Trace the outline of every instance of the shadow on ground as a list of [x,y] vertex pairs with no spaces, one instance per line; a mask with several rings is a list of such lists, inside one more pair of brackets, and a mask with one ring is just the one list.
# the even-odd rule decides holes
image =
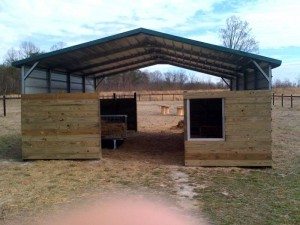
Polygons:
[[6,160],[8,159],[20,161],[22,157],[21,148],[21,135],[13,134],[7,134],[9,135],[4,135],[0,137],[0,160],[4,159]]
[[166,132],[138,132],[136,133],[130,133],[128,137],[120,147],[120,148],[114,150],[108,149],[103,149],[103,158],[120,160],[125,161],[135,161],[147,163],[152,163],[166,165],[184,165],[184,142],[182,133]]

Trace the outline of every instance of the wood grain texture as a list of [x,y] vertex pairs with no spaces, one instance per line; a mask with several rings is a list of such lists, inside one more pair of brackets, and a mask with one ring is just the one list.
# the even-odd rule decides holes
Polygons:
[[100,114],[100,110],[98,97],[96,93],[61,93],[59,94],[30,94],[22,95],[21,106],[22,145],[22,155],[23,159],[99,159],[101,155]]
[[[219,91],[217,92],[186,92],[184,95],[185,102],[188,99],[215,98],[224,98],[224,107],[225,119],[224,123],[225,133],[225,140],[213,141],[189,140],[185,139],[185,165],[190,166],[272,166],[271,135],[271,91]],[[186,125],[186,116],[185,123]]]

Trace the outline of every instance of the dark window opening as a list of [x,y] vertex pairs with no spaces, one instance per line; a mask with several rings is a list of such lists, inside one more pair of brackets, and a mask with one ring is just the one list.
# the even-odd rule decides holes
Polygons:
[[189,111],[190,121],[190,138],[223,138],[223,108],[222,99],[193,99],[189,100],[190,104]]

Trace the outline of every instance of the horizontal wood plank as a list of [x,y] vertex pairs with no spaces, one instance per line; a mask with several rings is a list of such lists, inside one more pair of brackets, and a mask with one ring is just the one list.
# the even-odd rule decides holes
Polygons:
[[101,155],[100,115],[99,101],[96,93],[60,93],[58,94],[44,94],[22,95],[21,102],[22,151],[23,159],[99,159]]
[[272,142],[271,135],[271,91],[217,91],[215,92],[192,92],[184,94],[184,99],[219,98],[224,98],[224,122],[225,136],[224,140],[217,141],[185,140],[185,161],[186,165],[195,166],[271,166],[272,156],[271,146]]

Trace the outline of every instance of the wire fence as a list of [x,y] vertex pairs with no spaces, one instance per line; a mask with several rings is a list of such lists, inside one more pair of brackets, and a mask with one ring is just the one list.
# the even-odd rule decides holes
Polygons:
[[[153,93],[142,93],[138,94],[137,92],[136,97],[137,101],[178,101],[183,100],[183,95],[179,93],[163,93],[159,94]],[[272,104],[273,106],[277,106],[293,108],[296,106],[300,106],[300,95],[286,95],[282,94],[280,95],[273,93],[272,96]],[[19,100],[21,99],[21,95],[2,95],[4,96],[0,96],[0,100],[2,100],[2,107],[0,106],[2,109],[0,113],[0,116],[4,116],[4,118],[7,114],[7,110],[8,102],[12,100]],[[100,99],[121,98],[131,98],[135,95],[133,94],[120,94],[112,93],[114,94],[106,95],[100,95],[99,97]]]

